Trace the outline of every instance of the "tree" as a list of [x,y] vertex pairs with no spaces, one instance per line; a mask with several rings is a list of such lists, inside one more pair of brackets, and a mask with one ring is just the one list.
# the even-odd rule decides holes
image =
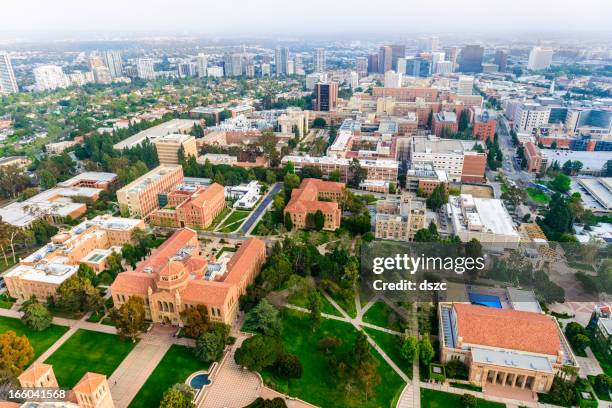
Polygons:
[[466,393],[460,396],[460,402],[464,408],[475,408],[477,405],[477,399],[475,396],[471,394]]
[[103,306],[104,302],[99,293],[93,286],[89,280],[77,275],[73,275],[59,285],[55,298],[55,306],[63,310],[73,312],[86,312],[98,310]]
[[229,326],[222,324],[215,324],[209,331],[204,333],[197,339],[196,346],[194,350],[195,355],[203,362],[209,363],[218,359],[221,357],[229,335]]
[[287,408],[285,400],[279,397],[272,399],[266,400],[259,396],[253,403],[244,408]]
[[426,203],[427,207],[435,211],[439,210],[442,206],[448,202],[448,194],[446,190],[446,185],[443,183],[439,183],[434,189],[428,198],[427,197]]
[[463,132],[464,131],[469,128],[468,127],[470,122],[469,114],[468,110],[464,109],[465,110],[462,110],[459,116],[458,127],[459,132]]
[[278,359],[275,363],[275,370],[280,377],[288,379],[295,378],[301,378],[303,373],[303,366],[297,355],[290,353],[283,353]]
[[0,383],[13,380],[21,373],[26,365],[34,357],[34,351],[29,341],[25,335],[18,337],[14,331],[8,331],[0,335]]
[[[482,258],[484,255],[482,245],[475,237],[465,244],[465,255],[467,259],[474,259]],[[478,274],[479,270],[474,266],[470,267],[471,268],[466,268],[469,275],[470,279],[475,280],[478,278]]]
[[97,282],[97,276],[94,270],[89,266],[83,263],[81,263],[78,268],[77,273],[78,276],[88,280],[93,286],[95,286]]
[[322,211],[321,210],[317,210],[314,214],[314,229],[320,232],[323,228],[325,223],[325,217]]
[[194,392],[190,387],[183,383],[177,383],[168,390],[164,392],[162,399],[159,406],[161,408],[195,408],[195,403],[193,402]]
[[326,123],[325,119],[318,117],[319,118],[315,118],[313,122],[313,128],[322,128],[326,127]]
[[550,183],[550,187],[554,190],[562,193],[566,193],[570,188],[571,179],[567,176],[564,174],[558,174]]
[[570,381],[566,380],[557,374],[554,379],[549,394],[552,403],[563,406],[573,406],[575,399],[574,384]]
[[21,318],[22,322],[29,328],[38,331],[42,331],[46,329],[51,325],[52,319],[52,315],[46,308],[46,307],[37,301],[36,297],[33,296],[31,299],[23,303],[20,311],[24,313]]
[[236,350],[234,357],[237,364],[246,368],[252,371],[259,371],[274,364],[283,352],[283,347],[279,338],[260,335],[259,334],[244,340],[240,348]]
[[554,194],[551,199],[548,205],[548,209],[543,219],[538,218],[538,223],[542,228],[545,233],[550,240],[558,240],[562,234],[572,231],[573,217],[568,199],[565,198],[558,194]]
[[391,194],[395,194],[397,190],[395,183],[389,183],[388,189],[389,187],[389,193]]
[[49,189],[53,187],[57,184],[57,180],[55,176],[51,172],[47,170],[44,170],[40,172],[39,177],[39,184],[42,189],[45,190]]
[[181,320],[184,324],[183,333],[186,337],[197,338],[209,329],[209,324],[208,311],[205,305],[198,305],[195,307],[189,307],[180,313]]
[[290,197],[291,197],[291,193],[293,189],[299,187],[300,183],[300,177],[293,173],[287,173],[284,177],[284,187],[285,195],[287,202]]
[[401,350],[401,354],[404,359],[409,362],[413,362],[419,353],[419,344],[417,338],[413,336],[407,336],[404,340]]
[[111,310],[110,316],[117,329],[119,335],[123,338],[130,338],[134,343],[142,331],[146,330],[144,301],[141,297],[135,296],[131,296],[128,300],[118,308],[115,308]]
[[321,319],[321,302],[319,294],[316,290],[312,290],[309,295],[309,303],[308,303],[310,311],[310,318],[313,331],[315,331],[320,327]]
[[286,212],[284,218],[284,224],[287,231],[291,231],[293,228],[294,227],[290,213]]
[[590,339],[587,335],[583,334],[578,334],[573,338],[572,343],[579,351],[584,351],[590,344]]
[[340,172],[337,170],[335,170],[329,173],[329,181],[338,182],[340,181]]
[[419,354],[421,363],[425,366],[429,365],[433,358],[435,354],[434,349],[430,341],[428,336],[424,336],[419,345]]
[[349,165],[349,172],[351,176],[349,180],[349,185],[354,188],[359,188],[360,184],[366,179],[367,175],[367,170],[363,168],[360,164],[359,160],[354,157]]
[[280,334],[280,322],[279,313],[277,309],[269,303],[266,299],[262,299],[256,306],[247,313],[244,324],[248,329],[262,334],[268,336],[274,336]]

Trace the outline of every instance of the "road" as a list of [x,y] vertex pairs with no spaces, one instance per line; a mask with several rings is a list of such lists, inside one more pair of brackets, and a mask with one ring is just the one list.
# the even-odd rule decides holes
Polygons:
[[499,138],[500,147],[501,147],[504,158],[502,167],[503,171],[507,178],[525,186],[529,184],[532,180],[532,176],[528,173],[522,170],[516,161],[516,149],[513,144],[508,123],[501,113],[497,125],[497,131]]
[[252,211],[247,220],[247,221],[242,224],[240,231],[245,234],[250,232],[263,215],[266,210],[272,202],[274,196],[280,191],[282,187],[282,183],[275,183],[270,189],[266,195],[254,211]]

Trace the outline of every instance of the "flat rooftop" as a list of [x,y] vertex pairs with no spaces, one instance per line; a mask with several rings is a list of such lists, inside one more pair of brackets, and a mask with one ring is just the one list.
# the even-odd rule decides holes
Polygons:
[[583,167],[582,171],[590,171],[595,172],[600,171],[610,158],[612,154],[608,151],[576,151],[562,150],[540,149],[541,155],[546,158],[549,165],[556,159],[561,167],[566,161],[571,160],[573,161],[578,160],[583,163]]
[[185,119],[173,119],[142,131],[114,145],[114,149],[120,150],[133,147],[141,143],[146,139],[150,140],[171,134],[181,133],[190,129],[198,122],[197,120]]
[[115,173],[105,172],[84,172],[75,176],[70,179],[60,183],[58,183],[58,186],[66,187],[70,187],[80,181],[84,181],[107,182],[111,182],[117,178],[117,176]]
[[612,210],[612,176],[607,178],[578,178],[578,182],[600,205],[604,208],[608,210]]
[[412,146],[412,151],[415,153],[432,153],[449,154],[453,153],[458,154],[462,154],[467,151],[472,151],[475,144],[480,145],[484,147],[482,141],[470,140],[444,139],[433,136],[429,136],[427,137],[413,137]]
[[162,164],[144,175],[133,181],[129,184],[125,186],[121,189],[129,192],[134,192],[139,191],[143,189],[151,184],[163,176],[175,170],[182,166],[178,165]]

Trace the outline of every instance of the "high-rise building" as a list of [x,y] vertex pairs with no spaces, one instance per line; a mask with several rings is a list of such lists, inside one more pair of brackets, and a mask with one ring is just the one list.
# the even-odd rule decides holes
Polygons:
[[398,57],[396,71],[399,73],[405,74],[406,73],[407,63],[407,59],[404,57],[400,57],[399,59]]
[[459,71],[461,72],[478,73],[482,72],[482,65],[484,52],[484,48],[479,45],[468,45],[463,47],[460,54],[459,59]]
[[431,61],[423,58],[411,58],[406,60],[406,75],[410,76],[419,77],[427,77],[431,75]]
[[378,59],[378,73],[383,74],[388,71],[392,69],[393,63],[393,51],[392,47],[387,45],[388,46],[381,46],[379,50]]
[[336,108],[337,103],[338,91],[338,83],[334,82],[329,82],[325,83],[317,83],[315,86],[316,101],[315,108],[316,111],[330,111]]
[[438,74],[448,74],[452,72],[452,61],[448,61],[444,60],[446,61],[439,61],[436,66],[436,70],[435,73]]
[[326,62],[325,49],[323,48],[317,48],[315,49],[314,58],[314,72],[318,73],[322,73],[326,71]]
[[112,78],[110,70],[105,66],[104,65],[102,66],[97,66],[92,69],[93,74],[95,83],[100,84],[109,84],[112,82]]
[[508,51],[504,50],[497,50],[495,54],[495,64],[497,64],[499,73],[500,72],[505,72],[507,68]]
[[303,55],[297,54],[296,56],[295,54],[294,64],[295,74],[298,75],[305,75],[304,60],[304,59]]
[[293,60],[289,60],[287,63],[287,75],[294,75],[295,73],[295,64]]
[[14,73],[9,55],[6,53],[0,53],[0,94],[9,94],[18,92],[18,88],[14,74]]
[[403,74],[400,72],[396,73],[396,72],[392,70],[385,72],[384,79],[384,87],[387,88],[400,88],[402,83],[402,78]]
[[197,70],[197,66],[195,63],[189,62],[178,63],[177,68],[178,74],[180,78],[191,77],[196,76]]
[[549,47],[545,47],[535,46],[531,51],[529,57],[527,68],[530,70],[544,70],[549,68],[552,62],[553,50]]
[[137,76],[142,79],[154,79],[155,75],[153,61],[151,58],[139,58],[136,62]]
[[461,75],[458,80],[457,91],[457,95],[473,95],[474,77],[472,76],[467,76]]
[[269,76],[271,75],[271,71],[270,64],[268,63],[262,63],[261,66],[261,76]]
[[123,75],[123,68],[121,55],[119,51],[113,50],[109,50],[104,53],[104,62],[106,66],[109,70],[112,77],[114,78],[119,77]]
[[59,88],[66,88],[68,85],[68,80],[61,67],[53,65],[45,65],[34,68],[33,70],[35,81],[35,89],[38,91],[53,90]]
[[197,57],[197,63],[198,77],[206,77],[207,75],[208,63],[208,58],[207,54],[199,53]]
[[433,52],[431,53],[432,67],[432,73],[437,71],[437,67],[438,63],[444,61],[445,57],[445,53],[443,52]]
[[542,105],[538,103],[528,102],[524,102],[516,109],[513,120],[513,127],[516,133],[525,132],[531,132],[532,130],[548,124],[550,113],[550,107]]
[[368,56],[368,73],[374,73],[378,72],[378,58],[379,58],[378,54],[372,54]]
[[226,53],[224,57],[224,62],[225,76],[229,77],[241,76],[243,73],[242,54],[238,53]]
[[97,67],[101,67],[105,66],[104,62],[101,56],[96,52],[90,54],[89,59],[89,65],[91,70],[93,71],[93,69]]
[[288,63],[289,51],[287,47],[277,47],[275,50],[275,56],[276,76],[281,76],[287,74],[287,67]]
[[351,71],[348,75],[345,81],[348,86],[353,90],[359,87],[359,74],[355,71]]
[[393,70],[397,70],[397,62],[399,58],[405,58],[406,53],[406,49],[405,45],[401,44],[394,44],[396,45],[391,45],[390,44],[392,57],[391,56],[392,62],[392,68]]
[[438,50],[439,41],[438,37],[433,36],[435,37],[424,37],[419,39],[418,42],[418,50],[420,51],[429,52],[433,52]]
[[246,66],[245,72],[247,77],[251,78],[255,76],[255,67],[253,63],[251,62],[249,62]]
[[368,58],[366,57],[357,57],[356,60],[356,70],[359,76],[367,76],[368,70]]
[[445,56],[445,60],[450,61],[451,63],[451,71],[452,73],[455,69],[457,65],[457,59],[459,52],[459,51],[458,47],[445,47],[444,50]]

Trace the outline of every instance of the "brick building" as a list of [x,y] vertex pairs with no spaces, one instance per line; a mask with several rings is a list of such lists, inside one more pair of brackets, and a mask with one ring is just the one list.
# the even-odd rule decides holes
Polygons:
[[345,185],[342,183],[332,182],[309,178],[303,180],[299,188],[292,190],[291,199],[284,210],[285,214],[290,214],[294,227],[299,229],[307,227],[307,219],[309,214],[314,214],[319,210],[323,213],[325,221],[323,228],[327,230],[335,230],[340,226],[341,216],[341,210],[338,203],[343,197],[345,193]]

